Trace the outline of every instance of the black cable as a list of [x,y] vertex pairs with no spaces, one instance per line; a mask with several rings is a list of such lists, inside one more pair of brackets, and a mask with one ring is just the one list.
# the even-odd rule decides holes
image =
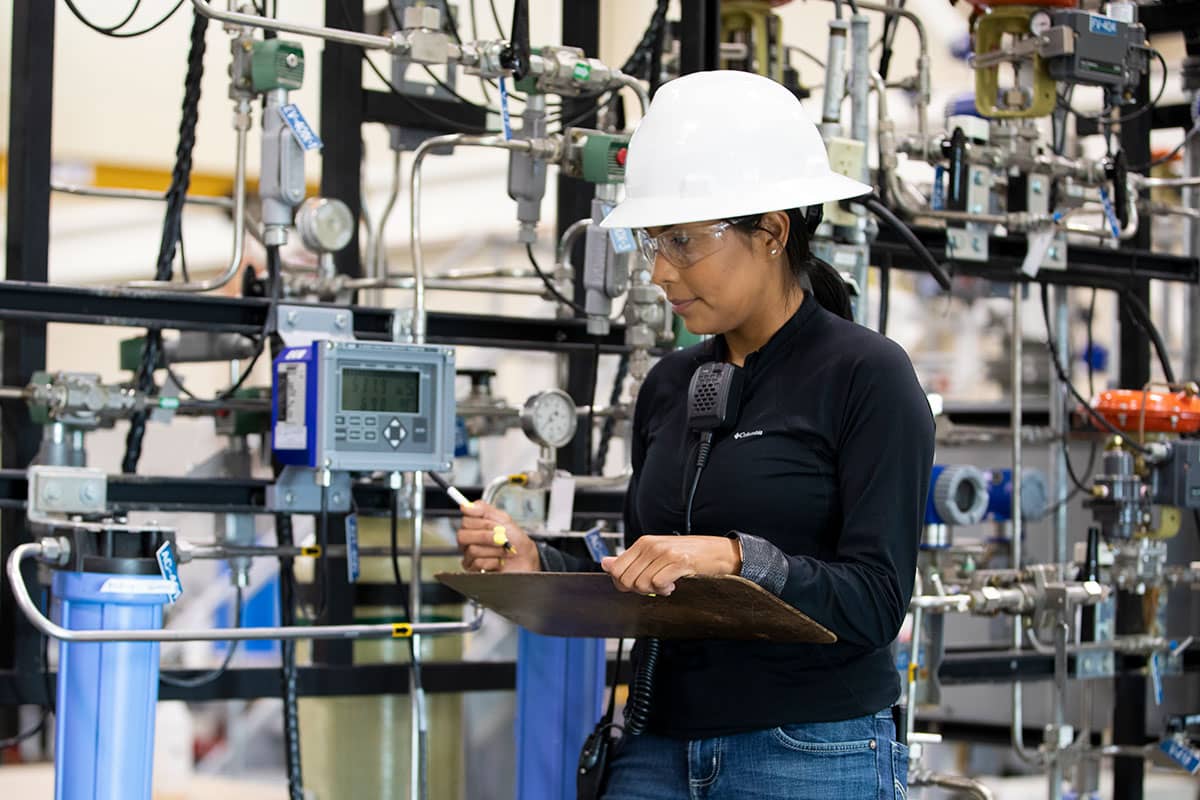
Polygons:
[[598,474],[595,470],[595,463],[593,459],[593,450],[595,411],[595,397],[597,389],[600,354],[599,337],[594,340],[593,366],[587,401],[588,405],[587,424],[587,430],[585,435],[586,461],[585,467],[587,475]]
[[[603,423],[596,457],[593,463],[594,467],[594,474],[602,475],[607,460],[610,443],[616,429],[616,419],[614,415],[610,414]],[[614,408],[619,404],[623,390],[624,382],[628,374],[629,360],[629,353],[622,353],[619,359],[611,390],[609,403],[610,409]]]
[[[175,163],[169,188],[165,196],[166,204],[155,275],[155,280],[168,281],[172,278],[172,265],[180,235],[182,212],[190,180],[204,66],[203,62],[206,46],[205,37],[209,19],[196,12],[191,29]],[[134,388],[145,394],[155,393],[154,372],[159,365],[162,339],[160,330],[152,329],[147,332],[140,365],[134,380]],[[132,415],[121,470],[127,474],[135,474],[140,459],[149,412],[139,411]],[[72,2],[67,3],[75,11]]]
[[880,276],[878,322],[878,332],[886,337],[890,303],[890,288],[891,258],[890,254],[884,256],[879,265]]
[[[131,9],[127,15],[119,22],[112,26],[108,27],[90,25],[88,21],[81,18],[85,25],[104,34],[109,34],[118,31],[130,22],[140,8],[142,0],[135,0]],[[76,17],[80,16],[77,10],[75,10]],[[69,7],[73,4],[68,3]]]
[[950,291],[952,285],[950,276],[908,226],[874,195],[869,195],[853,199],[847,202],[860,203],[890,226],[912,249],[944,291]]
[[[399,507],[401,499],[401,492],[398,488],[393,493],[390,506],[390,559],[396,586],[403,586],[403,581],[399,561],[398,535],[399,521]],[[405,618],[412,622],[412,615],[407,594],[402,592],[401,597]],[[438,479],[437,473],[427,473]]]
[[320,548],[319,565],[319,570],[314,570],[313,584],[315,588],[319,585],[319,604],[312,610],[311,621],[315,624],[325,616],[328,606],[328,596],[331,584],[330,569],[330,560],[328,556],[328,528],[329,522],[328,499],[328,487],[322,484],[320,494],[320,508],[317,518],[317,540]]
[[564,296],[557,288],[548,276],[543,271],[537,262],[532,250],[532,245],[527,243],[526,248],[528,258],[532,267],[544,284],[551,295],[559,302],[569,307],[578,313],[584,316],[588,316],[586,309],[582,306]]
[[[285,746],[285,757],[289,790],[289,800],[305,800],[303,785],[300,746],[296,658],[296,641],[288,639],[281,641],[281,694],[283,702],[283,722]],[[293,558],[281,556],[279,578],[280,617],[282,626],[295,625],[295,582]],[[291,516],[279,513],[275,518],[277,544],[282,548],[291,548],[294,544],[294,539]]]
[[1198,122],[1186,133],[1184,138],[1175,148],[1165,155],[1144,164],[1129,167],[1128,170],[1136,172],[1143,173],[1153,168],[1169,162],[1177,156],[1188,144],[1190,140],[1200,132],[1200,121],[1196,121]]
[[625,710],[625,731],[631,735],[641,735],[646,729],[652,705],[653,693],[653,680],[661,650],[661,642],[655,638],[640,640],[638,666],[630,685]]
[[1060,380],[1094,421],[1114,435],[1121,437],[1128,445],[1142,454],[1146,454],[1147,450],[1141,444],[1130,441],[1126,432],[1121,431],[1096,411],[1084,397],[1076,389],[1060,363],[1057,346],[1052,331],[1048,309],[1048,291],[1047,284],[1041,283],[1041,299],[1042,309],[1047,331],[1047,345],[1051,354],[1052,362]]
[[389,81],[365,52],[362,57],[371,70],[387,87],[393,93],[403,102],[430,118],[446,126],[450,131],[455,132],[473,134],[495,134],[501,132],[468,126],[443,116],[426,108],[420,103],[399,89]]
[[154,31],[167,22],[179,9],[183,4],[185,0],[179,0],[167,14],[151,25],[141,30],[129,32],[122,32],[117,30],[125,25],[137,10],[140,0],[135,5],[133,10],[125,20],[114,27],[108,28],[96,25],[80,12],[72,0],[66,0],[66,4],[74,16],[87,27],[96,32],[111,38],[135,38]]
[[1161,334],[1151,319],[1149,312],[1144,303],[1128,287],[1122,286],[1117,289],[1121,302],[1125,304],[1130,314],[1150,339],[1160,363],[1165,380],[1172,384],[1176,382],[1176,375],[1170,362],[1168,350]]
[[499,38],[505,40],[509,39],[507,35],[504,31],[503,25],[497,10],[494,0],[489,0],[490,7],[494,22],[496,26]]
[[1146,48],[1159,60],[1163,69],[1163,78],[1155,98],[1146,104],[1127,115],[1121,116],[1114,120],[1106,118],[1111,109],[1107,107],[1097,114],[1085,114],[1077,110],[1068,102],[1059,97],[1059,101],[1067,110],[1078,118],[1084,119],[1097,120],[1103,128],[1110,129],[1114,125],[1127,123],[1138,118],[1154,109],[1161,100],[1168,82],[1169,69],[1164,57],[1156,48]]
[[[164,675],[160,673],[159,678],[161,683],[172,686],[186,688],[195,688],[209,684],[216,681],[226,672],[232,661],[239,644],[239,640],[229,640],[228,645],[228,650],[222,662],[217,668],[192,678],[183,679]],[[237,586],[236,590],[235,611],[233,629],[241,628],[243,623],[244,603],[242,586]]]
[[44,727],[50,712],[47,707],[42,707],[40,717],[37,723],[32,727],[9,738],[4,739],[0,739],[0,751],[14,747],[38,734]]

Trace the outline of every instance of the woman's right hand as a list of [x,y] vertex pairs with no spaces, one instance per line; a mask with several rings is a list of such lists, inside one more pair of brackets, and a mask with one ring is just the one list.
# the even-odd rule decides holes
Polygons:
[[[463,516],[457,534],[458,547],[463,554],[462,565],[465,570],[471,572],[531,572],[540,571],[540,558],[536,545],[508,514],[483,501],[474,501],[470,505],[461,507]],[[505,528],[503,534],[516,552],[512,553],[496,543],[497,526]]]

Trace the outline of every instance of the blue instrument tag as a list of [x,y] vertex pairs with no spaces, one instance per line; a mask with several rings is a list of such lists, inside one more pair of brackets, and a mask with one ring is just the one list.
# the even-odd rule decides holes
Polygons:
[[590,555],[596,563],[600,563],[602,559],[613,555],[603,538],[600,527],[595,527],[584,534],[584,540]]
[[1118,35],[1118,21],[1115,19],[1094,14],[1091,14],[1089,21],[1089,29],[1090,33],[1114,37]]
[[346,561],[348,582],[356,584],[360,575],[360,568],[357,514],[352,513],[346,516],[345,521]]
[[1197,774],[1200,770],[1200,753],[1191,747],[1180,737],[1174,737],[1163,740],[1159,745],[1161,750],[1170,758],[1191,774]]
[[1155,702],[1156,706],[1161,706],[1163,699],[1163,686],[1161,678],[1161,672],[1158,652],[1151,655],[1149,664]]
[[282,118],[291,130],[297,141],[305,151],[318,150],[323,147],[323,143],[319,137],[313,130],[296,104],[285,104],[278,109]]
[[178,574],[177,564],[171,542],[164,542],[155,553],[163,579],[172,585],[173,589],[168,595],[170,603],[174,603],[181,595],[182,589]]
[[500,77],[498,85],[500,97],[500,102],[502,122],[504,136],[506,141],[511,140],[512,136],[511,120],[508,101],[508,94],[504,77]]

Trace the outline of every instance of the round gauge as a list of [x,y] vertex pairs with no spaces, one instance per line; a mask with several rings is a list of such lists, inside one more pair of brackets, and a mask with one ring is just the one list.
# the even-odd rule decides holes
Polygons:
[[1029,26],[1032,33],[1038,36],[1044,35],[1052,26],[1053,22],[1050,14],[1044,11],[1037,11],[1030,18]]
[[573,399],[565,391],[554,389],[540,392],[530,397],[526,402],[521,413],[522,428],[530,439],[541,446],[557,448],[563,447],[573,439],[577,426],[576,407]]

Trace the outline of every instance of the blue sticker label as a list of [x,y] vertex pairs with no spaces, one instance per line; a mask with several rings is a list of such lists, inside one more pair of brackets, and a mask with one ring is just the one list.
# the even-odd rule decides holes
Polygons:
[[352,513],[345,518],[345,529],[346,551],[347,575],[349,583],[357,583],[360,575],[360,568],[357,515]]
[[1160,749],[1170,758],[1191,774],[1195,774],[1200,771],[1200,754],[1180,739],[1174,737],[1160,742]]
[[1089,28],[1091,33],[1109,36],[1118,36],[1118,20],[1094,14],[1090,16]]
[[173,590],[168,594],[169,602],[173,603],[180,597],[182,590],[178,574],[177,562],[170,542],[164,542],[155,553],[163,579],[173,585]]
[[621,254],[632,253],[637,247],[635,239],[631,231],[626,228],[615,228],[609,230],[609,236],[614,252]]
[[601,534],[601,528],[595,527],[587,532],[584,536],[584,541],[591,556],[596,563],[600,563],[603,558],[612,556],[612,553],[609,549]]
[[280,107],[279,112],[282,118],[291,130],[297,141],[305,151],[322,149],[323,144],[318,135],[314,132],[297,105],[293,104],[287,104]]
[[1152,681],[1153,691],[1156,706],[1161,706],[1163,699],[1163,687],[1161,677],[1161,672],[1158,653],[1153,653],[1150,659],[1150,672]]

